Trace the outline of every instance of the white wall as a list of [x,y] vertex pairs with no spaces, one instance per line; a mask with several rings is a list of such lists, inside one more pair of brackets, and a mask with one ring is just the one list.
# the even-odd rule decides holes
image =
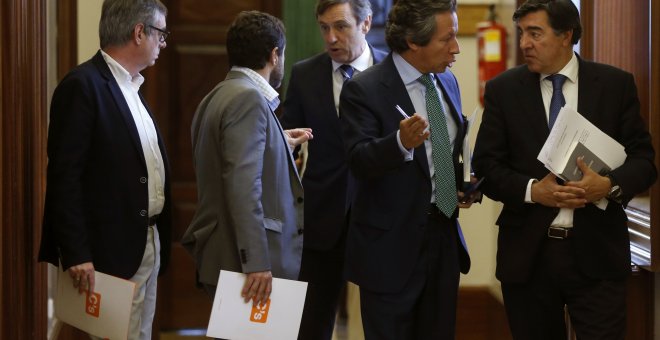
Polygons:
[[[460,221],[470,253],[472,264],[470,272],[466,275],[461,277],[461,286],[490,286],[495,284],[495,261],[497,229],[494,225],[494,221],[500,209],[500,204],[485,198],[481,204],[475,204],[469,209],[462,210],[460,214]],[[461,92],[463,112],[466,116],[470,116],[475,109],[482,111],[478,99],[478,68],[477,38],[473,36],[459,36],[459,42],[461,53],[456,56],[457,60],[451,70],[457,77]],[[478,129],[474,129],[469,136],[473,148]],[[477,128],[480,122],[479,116],[475,126]],[[460,17],[459,19],[459,33],[460,31]]]
[[[461,286],[489,286],[494,293],[499,296],[499,283],[495,277],[497,238],[498,228],[494,225],[501,208],[501,204],[484,197],[483,203],[474,205],[469,209],[461,211],[460,220],[469,250],[473,266],[468,274],[461,277]],[[463,114],[470,116],[475,109],[479,110],[473,129],[470,133],[470,140],[473,147],[481,120],[481,113],[482,109],[478,99],[478,61],[477,40],[475,36],[460,35],[459,42],[461,52],[457,57],[457,61],[451,70],[457,77],[461,91]],[[508,41],[509,66],[514,65],[515,51],[517,44],[515,40],[514,28],[511,17],[515,7],[515,0],[491,1],[497,4],[498,22],[504,25],[509,30]],[[461,20],[459,16],[459,34],[461,31]],[[472,2],[485,2],[476,0]]]
[[77,20],[78,28],[78,63],[81,63],[89,59],[98,51],[100,47],[98,30],[98,26],[100,19],[101,9],[103,0],[84,0],[82,1],[77,1],[78,21]]

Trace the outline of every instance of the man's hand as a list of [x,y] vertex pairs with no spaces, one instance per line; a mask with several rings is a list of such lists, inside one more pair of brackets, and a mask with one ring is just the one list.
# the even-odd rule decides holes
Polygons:
[[[470,208],[472,204],[476,201],[481,198],[481,192],[477,189],[470,192],[466,198],[464,191],[458,191],[458,207],[465,209]],[[471,175],[470,180],[471,185],[473,185],[478,181],[477,178]]]
[[400,132],[399,137],[404,148],[409,149],[413,149],[420,145],[430,136],[430,132],[427,130],[428,126],[428,121],[416,113],[409,118],[402,120],[399,125]]
[[540,181],[532,184],[531,191],[531,195],[532,201],[549,207],[570,208],[579,208],[584,207],[586,203],[588,203],[585,197],[585,190],[581,187],[561,185],[557,184],[556,180],[557,178],[554,174],[550,173]]
[[73,280],[73,286],[79,290],[79,293],[83,293],[84,291],[93,292],[95,283],[95,271],[92,262],[87,262],[81,264],[69,267],[67,271]]
[[585,197],[588,202],[592,202],[597,201],[607,196],[611,187],[611,182],[609,178],[598,174],[587,166],[582,157],[577,159],[577,164],[584,176],[578,181],[570,181],[565,183],[566,186],[581,188],[585,191]]
[[246,303],[252,299],[255,306],[262,303],[266,303],[272,291],[272,275],[271,271],[266,271],[262,272],[255,272],[247,274],[245,283],[241,293],[241,295]]
[[313,139],[312,130],[311,128],[296,128],[294,129],[284,130],[285,135],[288,144],[291,150],[295,149],[299,145],[311,139]]

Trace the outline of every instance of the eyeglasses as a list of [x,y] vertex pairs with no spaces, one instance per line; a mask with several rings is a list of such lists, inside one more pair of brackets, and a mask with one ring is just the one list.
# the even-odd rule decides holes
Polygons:
[[160,32],[159,42],[162,43],[164,43],[167,38],[170,34],[172,32],[162,29],[161,29],[151,25],[146,25],[149,27],[159,32]]

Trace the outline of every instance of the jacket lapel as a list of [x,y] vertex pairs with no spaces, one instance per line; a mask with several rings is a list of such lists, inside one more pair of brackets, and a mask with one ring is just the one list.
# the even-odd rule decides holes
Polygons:
[[449,106],[450,112],[453,122],[457,128],[457,133],[453,151],[454,161],[457,162],[457,157],[462,149],[463,140],[465,139],[466,123],[462,113],[459,95],[456,91],[448,91],[456,87],[449,83],[450,80],[445,77],[441,77],[436,73],[436,77],[439,81],[440,87],[446,101]]
[[[416,111],[408,94],[406,87],[397,71],[390,53],[390,55],[383,61],[384,67],[381,75],[380,82],[383,87],[383,100],[387,102],[387,111],[390,117],[398,123],[402,119],[401,114],[394,108],[398,104],[405,112],[412,113]],[[430,174],[428,161],[424,144],[422,143],[419,147],[415,148],[413,159],[420,167],[425,176],[430,180]]]
[[146,167],[146,162],[142,148],[142,146],[134,119],[124,96],[107,64],[103,58],[100,51],[93,57],[93,64],[98,68],[101,75],[106,81],[106,85],[118,108],[121,116],[131,137],[133,144],[142,164]]
[[590,121],[594,122],[595,118],[594,116],[598,111],[597,109],[599,100],[601,97],[602,85],[598,79],[598,74],[592,71],[589,64],[584,62],[579,57],[579,70],[578,75],[579,79],[578,88],[578,107],[577,109],[580,114]]
[[521,103],[521,113],[525,113],[520,115],[520,119],[528,122],[522,125],[528,127],[539,145],[543,145],[549,135],[549,131],[548,124],[540,88],[539,79],[539,74],[530,72],[525,65],[521,67],[525,67],[525,74],[521,79],[520,87],[518,90]]

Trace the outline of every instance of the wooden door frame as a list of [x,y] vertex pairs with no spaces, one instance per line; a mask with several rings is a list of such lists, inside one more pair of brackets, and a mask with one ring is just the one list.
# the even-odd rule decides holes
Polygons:
[[0,6],[0,40],[3,47],[0,53],[0,88],[2,100],[0,106],[0,132],[2,155],[0,159],[0,204],[2,208],[0,218],[0,243],[2,250],[0,261],[0,272],[3,278],[0,301],[0,339],[45,339],[47,331],[47,283],[46,266],[36,262],[41,232],[41,222],[45,181],[46,156],[45,152],[47,116],[46,103],[46,0],[4,0]]

